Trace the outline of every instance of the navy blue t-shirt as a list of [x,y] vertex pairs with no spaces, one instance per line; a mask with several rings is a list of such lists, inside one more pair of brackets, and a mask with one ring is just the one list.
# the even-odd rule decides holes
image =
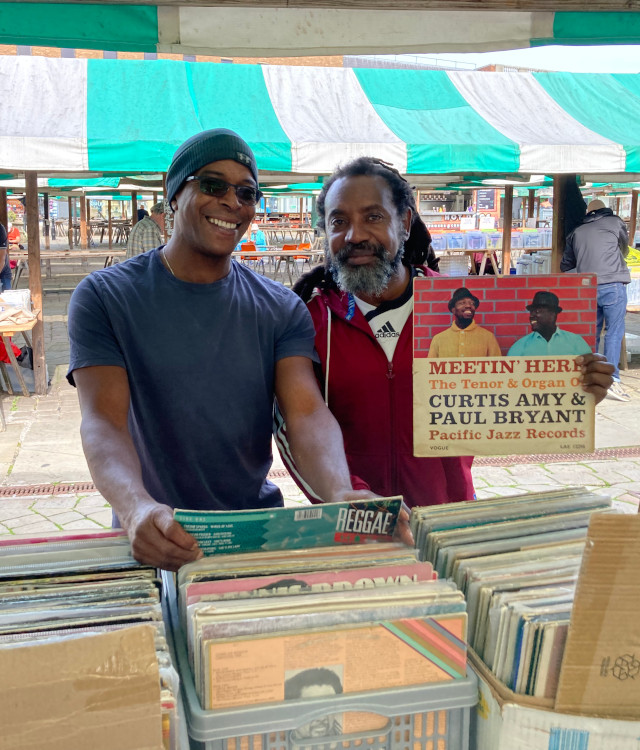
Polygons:
[[247,509],[282,505],[281,492],[265,478],[272,462],[271,439],[275,362],[288,356],[314,357],[314,327],[305,305],[292,291],[232,261],[230,275],[212,284],[192,284],[173,277],[163,264],[157,248],[112,267],[92,273],[81,282],[72,295],[68,315],[70,346],[69,380],[73,385],[73,370],[90,366],[121,366],[127,370],[131,395],[129,427],[141,463],[144,486],[153,498],[174,507],[214,510]]

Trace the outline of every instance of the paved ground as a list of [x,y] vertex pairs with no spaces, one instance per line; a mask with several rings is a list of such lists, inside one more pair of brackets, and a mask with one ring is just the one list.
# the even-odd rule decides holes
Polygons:
[[[79,440],[79,408],[76,393],[64,377],[68,360],[66,317],[70,291],[88,270],[100,267],[102,260],[98,257],[89,264],[66,267],[64,277],[55,271],[52,279],[45,279],[44,310],[46,356],[52,381],[49,393],[43,397],[4,396],[3,401],[8,430],[0,435],[0,535],[53,531],[63,529],[96,529],[110,525],[110,509],[102,497],[93,489]],[[640,489],[640,345],[640,314],[628,314],[626,330],[639,339],[628,338],[631,368],[622,374],[623,383],[633,397],[629,404],[606,400],[598,407],[596,421],[598,454],[571,461],[546,457],[477,459],[472,472],[479,498],[579,484],[606,493],[628,512],[637,512]],[[288,501],[294,503],[305,502],[276,456],[271,477],[282,489]]]

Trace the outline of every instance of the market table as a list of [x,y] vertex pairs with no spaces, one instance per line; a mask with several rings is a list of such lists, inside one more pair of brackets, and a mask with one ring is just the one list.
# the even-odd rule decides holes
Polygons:
[[[26,386],[21,370],[11,346],[11,338],[17,333],[22,332],[25,336],[26,341],[30,346],[30,341],[27,333],[32,330],[36,324],[37,318],[22,324],[10,323],[11,322],[0,324],[0,334],[8,356],[24,396],[29,397],[30,394]],[[7,392],[12,396],[14,392],[4,362],[0,362],[0,370],[6,386]],[[6,429],[6,425],[3,411],[0,415],[0,420],[2,423],[2,430]]]
[[[44,251],[40,253],[40,261],[46,261],[71,259],[80,261],[97,257],[105,257],[104,267],[112,266],[116,258],[126,258],[126,251],[110,249],[106,251],[102,250],[84,251]],[[27,266],[28,252],[24,251],[10,253],[12,259],[17,260],[17,264],[13,272],[12,288],[17,288],[21,276],[24,270]]]
[[268,245],[272,245],[279,241],[285,243],[288,236],[292,241],[297,243],[312,242],[314,237],[314,229],[311,227],[292,227],[284,225],[280,226],[261,226],[260,228],[265,235]]
[[274,279],[278,274],[284,262],[284,270],[287,274],[291,285],[293,284],[293,278],[292,269],[296,268],[295,263],[300,259],[310,264],[313,259],[320,254],[318,252],[304,251],[285,251],[274,249],[270,249],[265,251],[234,251],[233,255],[239,262],[250,261],[262,261],[263,275],[264,273],[264,260],[268,259],[274,262]]
[[[112,241],[116,244],[126,244],[132,226],[130,219],[112,219]],[[87,222],[87,242],[91,245],[95,245],[95,238],[99,232],[100,234],[99,244],[103,242],[105,235],[108,231],[108,220],[102,219],[96,219]],[[74,241],[77,246],[80,242],[81,224],[77,221],[73,221]]]

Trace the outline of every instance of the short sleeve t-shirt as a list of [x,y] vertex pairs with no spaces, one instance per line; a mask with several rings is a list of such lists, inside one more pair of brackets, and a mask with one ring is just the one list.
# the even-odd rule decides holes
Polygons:
[[313,358],[314,328],[305,304],[288,289],[234,262],[227,277],[212,284],[194,284],[175,279],[160,261],[158,248],[112,267],[91,274],[80,283],[71,298],[68,321],[71,350],[68,379],[73,383],[73,370],[90,366],[121,366],[127,371],[131,396],[129,427],[141,463],[144,486],[153,498],[172,507],[215,510],[260,508],[282,505],[282,497],[277,487],[265,479],[272,461],[271,433],[276,361],[293,355]]

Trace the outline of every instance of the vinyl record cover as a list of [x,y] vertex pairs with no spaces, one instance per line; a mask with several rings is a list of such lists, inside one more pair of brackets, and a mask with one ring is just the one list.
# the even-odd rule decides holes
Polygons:
[[597,281],[594,275],[563,274],[545,276],[479,277],[424,277],[414,281],[414,452],[415,456],[506,455],[541,453],[583,453],[594,452],[595,398],[580,387],[581,369],[575,358],[595,350]]
[[242,511],[193,511],[178,509],[174,510],[174,518],[196,538],[205,555],[289,549],[379,541],[387,542],[391,541],[402,502],[401,497],[395,497],[289,508],[276,508]]

